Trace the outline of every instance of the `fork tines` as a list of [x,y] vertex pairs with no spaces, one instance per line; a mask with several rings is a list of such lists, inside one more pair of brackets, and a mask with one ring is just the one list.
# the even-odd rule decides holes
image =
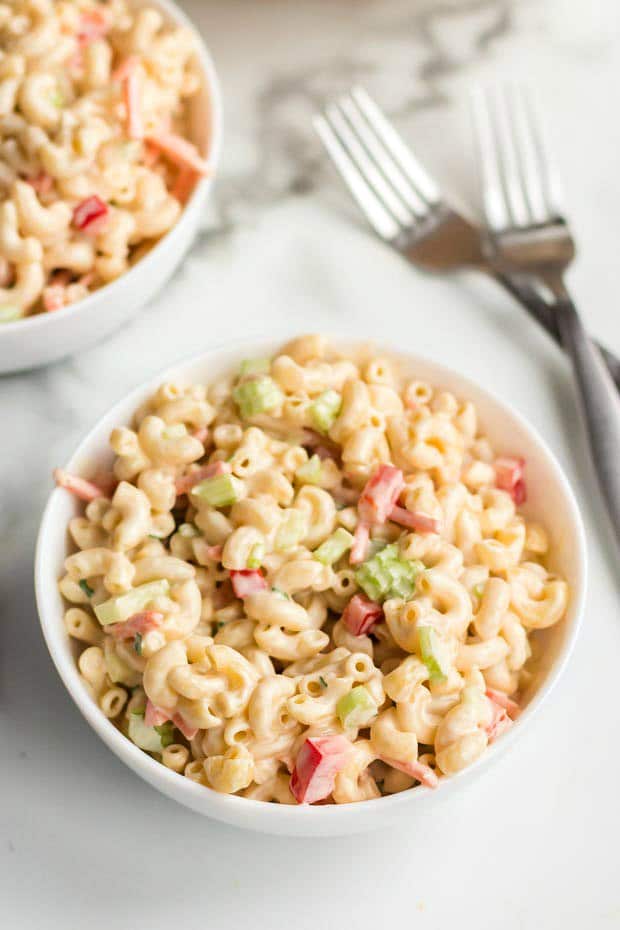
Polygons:
[[478,88],[472,93],[472,112],[479,153],[480,170],[486,220],[491,230],[497,233],[513,229],[524,229],[562,221],[558,176],[547,155],[543,136],[535,118],[532,102],[522,87],[504,86],[493,90]]
[[328,106],[322,114],[315,117],[314,125],[331,158],[357,202],[378,234],[386,240],[392,240],[404,231],[410,232],[442,204],[439,189],[416,159],[378,107],[366,92],[358,87]]

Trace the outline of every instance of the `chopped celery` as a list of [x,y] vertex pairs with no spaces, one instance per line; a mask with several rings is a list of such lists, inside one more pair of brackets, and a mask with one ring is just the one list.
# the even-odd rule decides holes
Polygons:
[[154,726],[154,730],[159,734],[161,741],[162,747],[165,748],[174,742],[174,726],[171,721],[168,721],[163,724]]
[[265,545],[261,542],[257,542],[252,547],[248,556],[246,569],[254,570],[260,568],[265,554]]
[[442,682],[446,680],[447,676],[447,669],[446,657],[441,653],[444,652],[439,636],[433,627],[426,625],[418,627],[418,635],[421,657],[429,672],[429,677],[431,682]]
[[252,380],[245,381],[237,385],[233,392],[233,398],[239,408],[242,417],[246,419],[273,409],[281,403],[283,396],[281,391],[273,379],[267,376],[263,376]]
[[129,738],[140,748],[146,751],[151,752],[161,753],[164,747],[163,737],[159,731],[165,728],[167,723],[160,727],[151,727],[146,725],[143,717],[136,713],[130,714],[128,729]]
[[377,706],[365,686],[356,686],[349,693],[340,698],[336,706],[336,711],[343,727],[348,728],[358,728],[368,726],[377,713]]
[[95,607],[95,614],[102,625],[110,624],[124,621],[139,611],[144,609],[151,600],[168,594],[170,587],[169,582],[163,578],[139,586],[122,595],[111,598]]
[[474,586],[472,590],[474,595],[478,598],[481,598],[483,594],[485,585],[483,584],[485,583],[479,583]]
[[298,468],[295,474],[296,481],[301,484],[309,484],[318,485],[322,478],[322,466],[320,457],[316,454]]
[[199,530],[191,523],[184,523],[179,525],[176,532],[181,536],[185,538],[194,538],[199,536],[200,534]]
[[342,403],[342,397],[337,391],[330,389],[321,394],[311,405],[309,409],[311,418],[314,426],[317,430],[323,433],[327,433],[335,421],[340,411]]
[[239,479],[229,474],[223,474],[212,478],[208,478],[194,486],[191,490],[191,495],[217,508],[230,506],[240,499],[242,495],[243,485]]
[[394,543],[386,546],[379,552],[363,563],[356,571],[356,581],[371,600],[380,602],[390,597],[409,598],[413,592],[417,576],[424,567],[422,562],[405,560],[399,555],[398,544]]
[[326,565],[330,565],[335,562],[352,546],[354,538],[352,534],[340,527],[313,552],[313,558],[321,562]]
[[296,546],[305,535],[307,531],[307,524],[305,515],[299,511],[291,509],[286,515],[277,531],[275,538],[274,546],[277,551],[285,551]]
[[268,374],[270,369],[270,360],[265,358],[258,358],[254,359],[247,359],[242,361],[239,368],[239,378],[245,378]]
[[177,439],[187,435],[187,427],[181,423],[173,424],[164,428],[162,435],[165,440]]
[[95,592],[93,588],[89,585],[87,579],[79,579],[79,586],[84,593],[87,597],[91,598]]
[[23,314],[21,310],[18,306],[10,304],[5,304],[0,307],[0,323],[10,322],[21,318]]

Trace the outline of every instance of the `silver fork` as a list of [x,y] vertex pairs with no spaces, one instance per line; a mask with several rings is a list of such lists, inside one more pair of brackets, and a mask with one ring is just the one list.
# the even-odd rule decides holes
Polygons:
[[522,89],[508,87],[491,92],[477,91],[473,100],[473,114],[479,150],[484,203],[494,264],[505,272],[526,274],[543,283],[554,296],[553,306],[562,343],[572,362],[594,465],[619,545],[620,541],[620,400],[599,352],[587,335],[564,281],[564,273],[575,254],[575,243],[562,210],[557,174],[547,155],[540,129],[535,120],[531,102]]
[[[446,271],[466,267],[474,267],[491,275],[522,304],[559,343],[560,335],[555,315],[531,283],[494,268],[484,252],[484,240],[480,230],[445,200],[438,185],[421,165],[376,104],[362,88],[355,88],[314,118],[314,125],[327,151],[354,198],[379,236],[415,264],[431,271]],[[620,360],[606,349],[600,348],[616,385],[620,388]]]

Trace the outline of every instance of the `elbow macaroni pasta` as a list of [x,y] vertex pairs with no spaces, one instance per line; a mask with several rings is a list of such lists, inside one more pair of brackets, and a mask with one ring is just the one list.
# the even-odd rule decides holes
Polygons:
[[[67,306],[120,275],[175,224],[197,179],[208,169],[189,140],[190,100],[200,86],[192,35],[186,29],[166,25],[160,13],[148,7],[134,10],[123,0],[11,0],[0,6],[0,132],[0,287],[0,322]],[[99,219],[90,223],[81,211],[95,204],[101,212]]]
[[[496,487],[493,449],[481,433],[474,407],[401,372],[396,362],[369,354],[344,359],[321,337],[298,338],[263,366],[283,398],[273,410],[244,417],[232,396],[235,386],[257,376],[236,374],[211,386],[165,384],[136,413],[131,426],[114,429],[110,440],[115,456],[110,492],[96,496],[69,525],[76,551],[67,557],[60,589],[67,603],[65,630],[84,647],[77,664],[82,678],[104,714],[131,737],[133,716],[143,716],[148,733],[166,732],[166,741],[153,734],[144,748],[172,770],[214,790],[276,803],[296,803],[288,782],[301,746],[310,737],[344,736],[351,745],[328,799],[337,804],[377,798],[417,785],[422,771],[447,778],[476,760],[516,714],[519,689],[528,676],[532,637],[563,618],[569,594],[566,582],[550,573],[544,561],[552,545],[545,530],[520,514],[509,493]],[[358,632],[347,621],[348,606],[364,581],[346,551],[324,558],[334,536],[357,529],[357,495],[378,464],[402,465],[404,472],[399,508],[435,519],[424,533],[390,521],[370,527],[373,552],[391,543],[404,563],[420,567],[410,593],[386,597],[376,625]],[[324,439],[323,460],[313,458],[317,435],[305,424],[317,396],[337,389],[342,402]],[[97,621],[98,608],[145,590],[153,593],[113,623]],[[354,725],[342,713],[342,700],[363,690],[371,712]],[[221,481],[236,493],[220,502],[191,490],[198,482]],[[347,450],[369,430],[374,434],[348,458]],[[154,24],[146,19],[137,31],[142,43]]]

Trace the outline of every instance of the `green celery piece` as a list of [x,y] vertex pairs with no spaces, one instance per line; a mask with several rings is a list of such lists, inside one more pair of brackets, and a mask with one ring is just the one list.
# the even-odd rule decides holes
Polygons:
[[290,510],[279,527],[275,536],[274,547],[277,551],[285,551],[296,546],[307,532],[306,518],[300,511],[294,510]]
[[265,545],[261,542],[256,542],[251,549],[247,561],[247,569],[252,570],[260,568],[265,554]]
[[318,485],[322,478],[322,466],[320,457],[316,453],[306,462],[296,470],[295,477],[299,484],[307,484]]
[[114,650],[113,644],[108,642],[111,638],[106,636],[104,659],[108,676],[112,682],[123,684],[129,687],[133,687],[140,683],[141,678],[141,674],[132,668],[119,657]]
[[18,306],[10,304],[5,304],[0,307],[0,323],[4,323],[13,321],[19,319],[23,316],[23,313]]
[[169,581],[161,579],[138,586],[122,595],[111,598],[95,607],[94,611],[101,625],[106,625],[124,621],[139,611],[144,609],[151,600],[168,594],[170,589]]
[[418,627],[418,636],[422,660],[429,670],[429,677],[431,682],[442,682],[446,680],[447,674],[445,667],[445,661],[441,655],[442,649],[441,642],[439,636],[434,628],[427,625]]
[[337,391],[330,389],[321,394],[310,406],[309,410],[313,425],[320,432],[327,433],[335,421],[339,414],[342,404],[342,397]]
[[353,535],[343,528],[341,526],[313,552],[313,558],[321,562],[326,565],[330,565],[337,561],[347,550],[351,548],[354,539]]
[[283,398],[282,392],[273,379],[267,376],[263,376],[252,380],[245,381],[237,385],[233,391],[233,399],[238,406],[243,419],[247,419],[273,409],[279,405]]
[[478,583],[472,589],[473,593],[477,598],[481,598],[483,594],[485,585],[482,583]]
[[356,686],[347,694],[340,698],[336,706],[336,711],[343,727],[348,728],[358,728],[367,726],[377,714],[377,706],[365,686]]
[[269,373],[271,363],[269,359],[263,358],[257,358],[253,359],[247,359],[242,361],[239,368],[239,378],[246,378],[254,376],[265,375]]
[[135,714],[131,714],[129,718],[128,731],[129,738],[140,748],[146,751],[151,752],[161,753],[164,747],[162,737],[158,731],[163,727],[151,727],[146,725],[142,716]]
[[203,480],[192,488],[190,494],[216,508],[230,506],[241,498],[243,487],[242,482],[230,473]]
[[154,730],[159,734],[162,747],[165,748],[174,742],[174,726],[171,721],[168,721],[163,724],[154,726]]
[[362,564],[356,571],[356,579],[358,584],[373,601],[382,601],[390,597],[409,598],[413,593],[417,576],[424,567],[423,563],[416,561],[410,561],[402,558],[399,553],[398,545],[396,543],[385,546],[382,550]]

